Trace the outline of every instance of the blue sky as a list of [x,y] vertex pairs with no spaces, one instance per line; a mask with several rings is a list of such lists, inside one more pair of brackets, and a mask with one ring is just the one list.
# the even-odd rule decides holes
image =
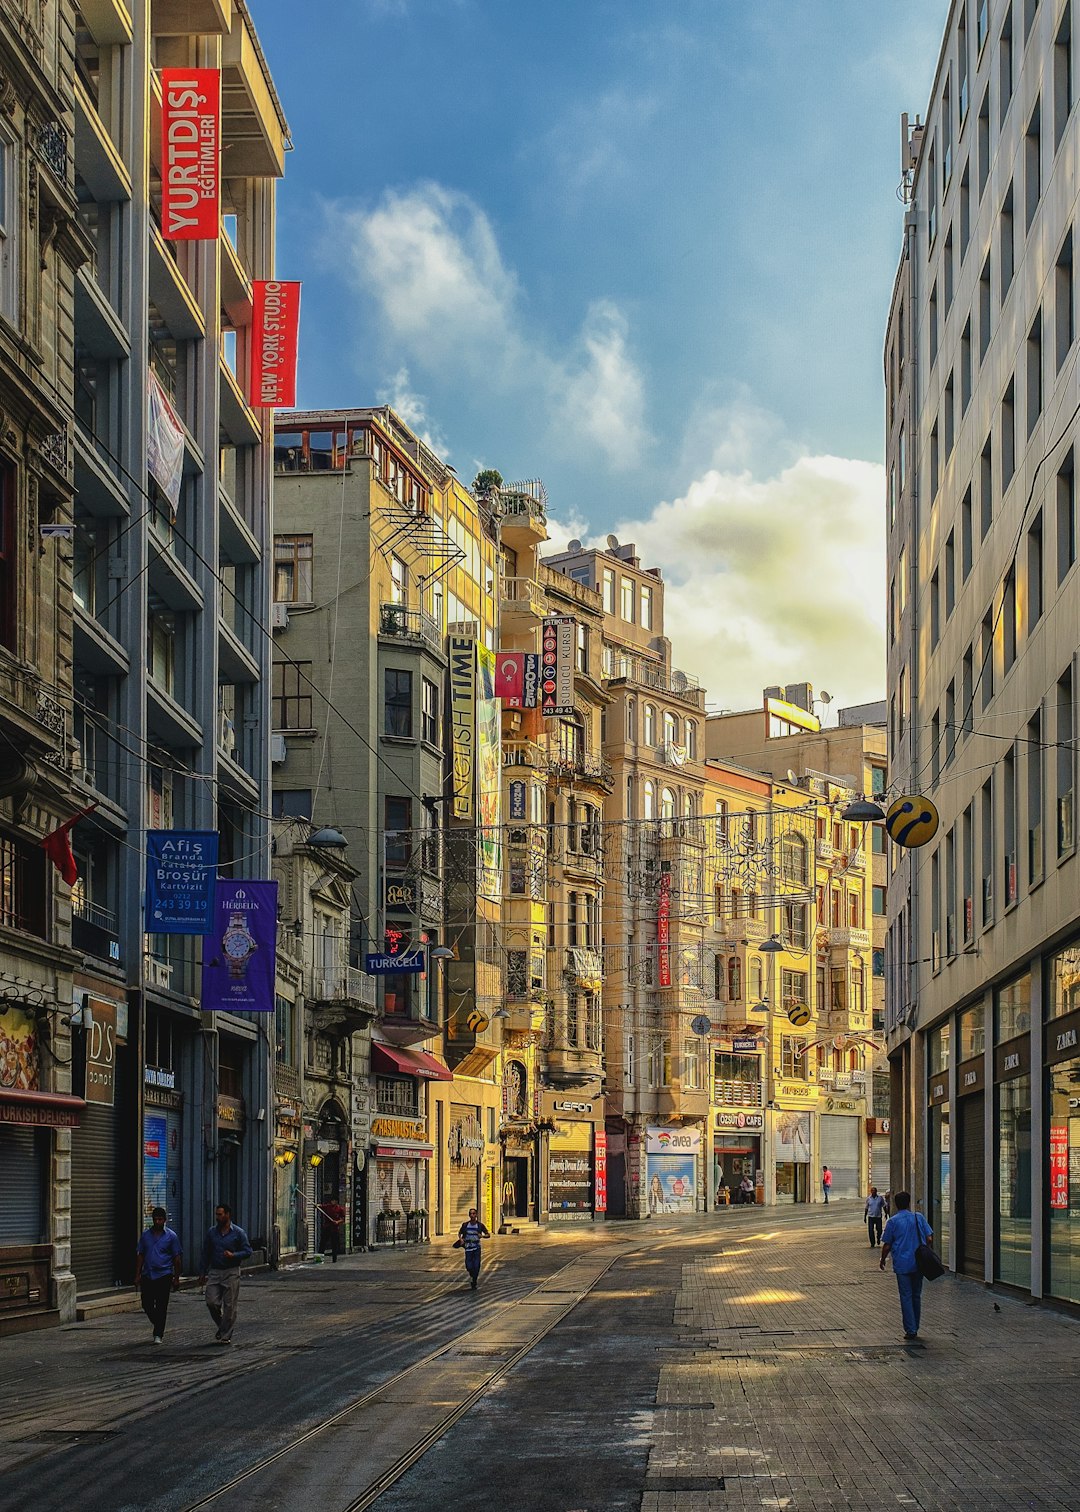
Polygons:
[[[305,13],[283,0],[254,0],[254,15],[295,137],[279,199],[279,272],[304,280],[299,403],[316,407],[392,401],[469,480],[478,464],[498,466],[507,477],[543,476],[559,525],[587,537],[613,530],[638,540],[669,581],[670,630],[683,663],[707,680],[724,706],[755,699],[763,681],[814,680],[856,700],[883,688],[880,464],[882,451],[881,343],[899,243],[899,111],[924,108],[947,8],[945,0],[649,0],[343,0]],[[798,597],[808,567],[835,573],[832,617]]]

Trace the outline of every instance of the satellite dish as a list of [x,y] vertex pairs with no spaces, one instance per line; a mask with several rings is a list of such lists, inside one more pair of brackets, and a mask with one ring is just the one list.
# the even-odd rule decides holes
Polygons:
[[606,543],[609,549],[615,550],[619,545],[618,537],[614,534],[608,534],[606,537]]
[[832,700],[832,695],[828,692],[824,690],[821,690],[818,695],[821,702],[827,705],[831,704]]
[[582,542],[578,539],[574,538],[569,541],[567,547],[568,551],[573,552],[580,551],[582,548]]
[[786,774],[789,782],[793,785],[798,785],[799,780],[796,774],[792,769],[788,769]]

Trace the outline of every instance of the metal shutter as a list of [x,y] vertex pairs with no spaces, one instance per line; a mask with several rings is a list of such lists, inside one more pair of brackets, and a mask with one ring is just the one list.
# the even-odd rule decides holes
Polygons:
[[479,1207],[477,1182],[479,1167],[450,1164],[450,1215],[452,1232],[456,1235],[461,1223],[467,1219],[470,1207]]
[[51,1134],[46,1130],[0,1127],[0,1168],[3,1172],[2,1194],[0,1198],[0,1245],[39,1244],[47,1241],[45,1193],[48,1156]]
[[[859,1139],[862,1121],[856,1117],[822,1114],[820,1118],[821,1157],[818,1165],[828,1165],[833,1175],[830,1198],[850,1198],[860,1196],[859,1167]],[[820,1169],[817,1174],[820,1182]]]
[[71,1216],[72,1268],[76,1276],[79,1293],[113,1286],[118,1279],[115,1254],[117,1221],[116,1122],[114,1109],[89,1104],[84,1111],[80,1125],[72,1134],[72,1197]]
[[891,1151],[889,1135],[873,1135],[871,1139],[871,1160],[870,1185],[876,1186],[882,1195],[891,1189]]

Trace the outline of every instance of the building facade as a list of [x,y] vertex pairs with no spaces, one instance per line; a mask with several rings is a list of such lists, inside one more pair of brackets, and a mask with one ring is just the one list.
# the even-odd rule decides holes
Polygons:
[[[78,222],[90,250],[75,288],[73,731],[78,750],[77,803],[95,808],[73,833],[79,877],[71,898],[76,993],[86,1022],[115,1033],[116,1061],[112,1103],[89,1107],[71,1145],[72,1267],[81,1295],[131,1278],[138,1228],[161,1191],[192,1268],[216,1202],[229,1202],[259,1248],[270,1243],[269,1038],[250,1017],[201,1012],[199,938],[152,933],[142,914],[148,829],[218,831],[221,877],[269,877],[270,422],[245,399],[253,280],[274,274],[274,204],[289,133],[244,0],[143,0],[130,8],[96,1],[80,7],[73,36],[74,177]],[[222,75],[222,218],[217,240],[173,242],[162,227],[161,68],[218,67]],[[176,496],[167,493],[155,457],[163,417],[182,438],[182,471]]]
[[1077,387],[1074,254],[1077,212],[1076,20],[1071,2],[952,4],[925,117],[906,133],[904,166],[907,209],[885,345],[888,443],[889,735],[893,792],[932,799],[941,821],[928,844],[895,852],[889,886],[888,1031],[894,1082],[894,1186],[902,1176],[928,1214],[947,1262],[956,1270],[1064,1301],[1080,1301],[1076,1250],[1080,1205],[1073,1150],[1080,1147],[1073,1083],[1078,1071],[1075,991],[1080,915],[1076,901],[1076,718],[1078,590],[1076,568],[1075,460]]

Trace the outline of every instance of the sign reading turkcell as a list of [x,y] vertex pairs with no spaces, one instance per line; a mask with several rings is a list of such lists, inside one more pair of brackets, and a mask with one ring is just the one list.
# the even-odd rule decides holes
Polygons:
[[146,931],[150,933],[203,935],[210,932],[213,926],[218,844],[218,833],[180,830],[148,830],[147,835],[146,899]]
[[411,954],[396,955],[382,954],[367,954],[366,959],[366,970],[369,975],[380,975],[400,973],[420,973],[424,971],[423,952],[417,951]]

